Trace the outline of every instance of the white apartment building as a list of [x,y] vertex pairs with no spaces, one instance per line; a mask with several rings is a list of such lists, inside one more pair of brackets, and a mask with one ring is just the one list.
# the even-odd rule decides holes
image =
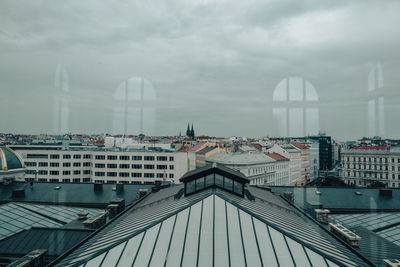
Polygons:
[[375,182],[380,182],[384,184],[388,187],[400,187],[400,149],[394,148],[389,149],[382,147],[360,147],[356,148],[341,151],[341,161],[340,176],[344,181],[345,183],[360,186],[367,186]]
[[301,173],[301,151],[292,145],[290,144],[286,144],[280,145],[274,144],[271,148],[267,149],[268,153],[277,153],[289,159],[289,184],[292,185],[300,185],[302,184]]
[[289,165],[288,161],[278,161],[262,153],[232,153],[220,152],[206,159],[206,162],[210,164],[215,163],[221,164],[232,169],[239,171],[247,177],[252,185],[288,185],[289,181]]
[[87,182],[110,183],[153,183],[158,180],[173,181],[177,183],[180,177],[187,172],[190,165],[187,153],[181,153],[169,150],[157,149],[127,149],[123,150],[98,148],[99,147],[79,146],[73,147],[69,146],[33,145],[17,145],[12,147],[22,156],[27,167],[25,181],[58,182]]

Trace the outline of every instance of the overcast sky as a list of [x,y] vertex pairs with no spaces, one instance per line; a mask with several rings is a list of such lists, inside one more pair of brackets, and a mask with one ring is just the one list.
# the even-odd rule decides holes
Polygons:
[[[221,0],[129,1],[100,1],[96,0],[74,1],[30,1],[0,0],[0,132],[31,133],[56,133],[66,131],[82,133],[119,133],[138,134],[141,130],[148,135],[173,135],[186,131],[187,122],[193,123],[197,134],[217,136],[275,136],[299,132],[285,129],[289,123],[304,128],[303,132],[312,134],[316,126],[321,131],[343,140],[378,134],[400,138],[400,4],[399,0],[371,1],[313,1],[225,1]],[[315,88],[319,100],[311,103],[297,101],[280,102],[273,99],[274,91],[280,82],[289,77],[301,77]],[[316,113],[317,119],[293,117],[286,125],[273,109],[285,108],[290,116],[310,105]],[[367,92],[372,78],[377,89]],[[375,99],[376,103],[372,111],[367,102]]]

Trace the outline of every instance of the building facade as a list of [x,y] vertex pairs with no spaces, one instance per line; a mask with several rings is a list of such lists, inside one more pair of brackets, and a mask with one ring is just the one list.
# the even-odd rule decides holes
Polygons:
[[277,153],[289,159],[289,184],[292,185],[301,185],[302,180],[301,177],[301,151],[292,145],[290,144],[286,144],[280,145],[274,144],[271,148],[267,149],[268,153]]
[[396,149],[390,149],[387,147],[356,147],[352,149],[343,150],[341,153],[341,160],[340,177],[348,184],[358,186],[366,186],[377,185],[381,183],[388,187],[400,187],[400,150]]
[[262,153],[226,153],[222,152],[214,155],[205,161],[209,164],[216,163],[221,164],[229,168],[239,171],[247,177],[252,185],[289,185],[289,162],[285,161],[277,160]]
[[128,149],[124,150],[112,149],[103,149],[95,147],[76,147],[50,146],[36,146],[21,145],[13,148],[20,153],[27,165],[25,180],[30,181],[53,182],[86,182],[109,183],[153,183],[158,180],[177,181],[185,173],[189,170],[189,159],[187,153],[181,153],[173,151],[160,149],[153,150],[139,149]]

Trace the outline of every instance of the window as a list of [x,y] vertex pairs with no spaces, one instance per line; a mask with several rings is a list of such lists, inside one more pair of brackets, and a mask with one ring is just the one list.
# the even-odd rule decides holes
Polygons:
[[95,172],[95,176],[105,176],[105,172]]
[[73,182],[76,183],[78,183],[82,180],[79,178],[73,178]]
[[107,164],[107,168],[117,168],[117,164]]
[[129,177],[129,173],[127,172],[120,172],[119,175],[119,177]]
[[157,173],[157,178],[164,178],[164,174],[162,173]]
[[95,163],[95,168],[105,168],[105,164],[101,163]]
[[174,174],[170,173],[172,174],[169,174],[169,178],[172,179],[174,179]]
[[233,191],[233,180],[226,177],[224,177],[224,189],[226,189],[230,191]]
[[27,154],[27,158],[40,158],[47,159],[48,157],[48,155],[46,154]]
[[83,167],[90,167],[91,166],[91,162],[83,162]]
[[195,181],[196,185],[196,191],[203,189],[205,186],[205,178],[203,177],[201,177],[195,180],[196,182]]
[[107,158],[107,160],[117,160],[117,156],[115,155],[108,155]]
[[157,165],[157,169],[167,169],[167,165]]
[[71,171],[63,171],[63,175],[70,175],[71,173]]
[[206,187],[210,186],[214,184],[214,174],[211,174],[205,177],[205,185]]
[[66,182],[69,183],[70,181],[70,179],[62,179],[62,182]]
[[233,184],[234,188],[233,186],[233,191],[238,194],[243,195],[243,185],[240,183],[236,181],[235,180]]
[[81,167],[81,162],[74,162],[73,165],[75,167]]
[[50,162],[50,167],[59,167],[59,163],[57,162]]
[[87,174],[85,175],[91,174],[91,170],[83,170],[83,174]]
[[64,154],[63,157],[63,159],[71,159],[71,155],[69,154]]
[[81,171],[79,170],[74,170],[73,173],[75,175],[80,175],[81,173]]
[[82,181],[85,182],[91,182],[91,179],[89,178],[83,178]]
[[169,161],[174,161],[174,157],[172,156],[170,156],[169,159]]
[[168,157],[166,156],[157,156],[157,161],[167,161]]
[[38,166],[39,164],[39,167],[47,167],[48,166],[48,162],[39,162]]
[[35,166],[38,164],[35,162],[25,162],[26,166],[31,167]]
[[81,159],[81,155],[79,154],[74,154],[73,157],[75,159]]
[[132,156],[132,160],[133,160],[137,161],[142,160],[142,156]]
[[144,167],[144,169],[154,169],[154,165],[149,165],[145,164]]
[[174,165],[169,165],[169,169],[172,170],[174,170]]
[[117,172],[107,172],[107,176],[112,177],[116,177],[117,176]]
[[142,173],[132,173],[132,177],[138,178],[142,177]]
[[28,170],[27,169],[26,174],[34,174],[37,172],[34,170]]
[[144,156],[144,160],[147,161],[154,161],[154,156]]
[[154,173],[144,173],[144,177],[147,178],[154,178]]
[[196,187],[195,186],[195,180],[191,180],[193,181],[189,181],[186,183],[185,190],[186,190],[186,194],[189,194],[195,192]]
[[[85,159],[91,159],[91,155],[89,154],[84,154],[83,157]],[[85,177],[85,179],[86,179],[86,178]]]
[[119,168],[125,169],[129,169],[129,164],[121,164],[120,163]]
[[59,175],[59,171],[55,171],[51,170],[50,173],[50,175]]
[[95,158],[97,160],[105,160],[105,155],[96,155]]
[[142,169],[142,165],[140,164],[132,164],[132,168],[135,169]]
[[60,157],[60,155],[58,154],[50,154],[50,159],[59,159]]
[[71,165],[71,163],[69,162],[64,162],[63,165],[63,167],[70,167]]
[[223,176],[219,175],[220,174],[215,174],[215,183],[216,185],[221,187],[222,189],[223,187]]
[[119,157],[119,160],[129,160],[129,156],[123,155]]

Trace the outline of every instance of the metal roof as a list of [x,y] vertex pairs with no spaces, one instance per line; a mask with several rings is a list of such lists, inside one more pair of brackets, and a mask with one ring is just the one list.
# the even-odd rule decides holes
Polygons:
[[40,228],[33,228],[29,230],[25,230],[10,237],[0,242],[0,255],[14,255],[18,256],[25,255],[36,249],[47,249],[47,256],[57,256],[61,255],[74,246],[86,237],[92,232],[91,230],[73,229],[62,229]]
[[162,266],[166,262],[166,266],[194,266],[198,263],[204,266],[210,266],[209,261],[214,262],[215,266],[254,266],[276,262],[283,266],[352,266],[361,266],[366,265],[360,258],[320,227],[270,192],[262,189],[250,187],[248,189],[255,199],[243,198],[217,188],[211,188],[186,197],[176,198],[178,186],[161,190],[148,196],[82,245],[78,247],[70,254],[64,256],[57,266],[123,266],[134,262],[134,266]]
[[185,182],[196,179],[200,177],[205,176],[212,173],[217,173],[227,177],[231,178],[236,181],[238,181],[244,183],[249,183],[249,181],[247,177],[239,171],[226,167],[221,164],[217,164],[213,163],[215,164],[209,164],[205,166],[188,172],[182,176],[179,180],[181,182]]

